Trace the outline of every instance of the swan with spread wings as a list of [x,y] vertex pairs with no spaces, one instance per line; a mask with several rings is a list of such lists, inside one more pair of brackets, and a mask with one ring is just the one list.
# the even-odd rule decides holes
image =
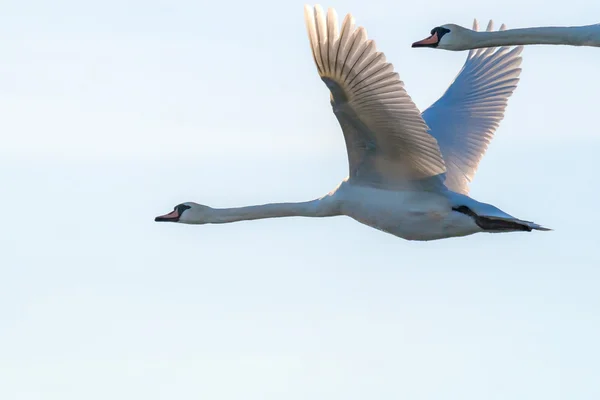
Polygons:
[[349,175],[337,188],[319,199],[296,203],[276,203],[236,208],[218,209],[190,202],[177,205],[171,212],[155,220],[194,224],[221,223],[268,218],[296,216],[311,217],[348,216],[366,225],[408,240],[432,240],[488,232],[548,230],[537,224],[516,218],[491,205],[479,202],[468,196],[468,186],[504,114],[508,98],[513,92],[519,80],[522,47],[471,51],[461,71],[442,97],[421,114],[405,90],[403,83],[382,52],[377,51],[374,41],[368,39],[365,28],[355,26],[354,18],[348,14],[339,27],[336,11],[330,8],[326,14],[320,6],[305,6],[305,18],[312,55],[320,77],[330,91],[330,103],[344,135],[348,157]]

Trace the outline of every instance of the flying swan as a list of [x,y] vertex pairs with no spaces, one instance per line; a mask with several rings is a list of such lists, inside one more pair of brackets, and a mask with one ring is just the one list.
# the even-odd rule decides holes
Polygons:
[[236,208],[218,209],[190,202],[177,205],[173,211],[154,220],[194,224],[221,223],[268,218],[296,216],[311,217],[348,216],[363,224],[408,240],[431,240],[470,235],[479,232],[496,232],[548,230],[540,225],[515,218],[493,206],[468,197],[468,186],[504,113],[508,98],[514,90],[519,79],[522,47],[471,51],[459,75],[441,98],[422,114],[405,91],[403,83],[383,53],[376,51],[375,41],[368,40],[364,27],[356,28],[352,15],[346,15],[340,30],[336,12],[330,8],[326,15],[319,5],[314,8],[305,5],[305,19],[313,57],[320,77],[330,91],[331,106],[344,134],[349,164],[349,175],[337,188],[321,198],[306,202],[268,204]]
[[477,32],[455,24],[446,24],[432,29],[429,37],[420,41],[413,43],[411,47],[425,47],[457,51],[499,46],[529,45],[534,44],[559,45],[581,46],[600,47],[600,24],[570,27],[541,27],[514,29],[491,32]]

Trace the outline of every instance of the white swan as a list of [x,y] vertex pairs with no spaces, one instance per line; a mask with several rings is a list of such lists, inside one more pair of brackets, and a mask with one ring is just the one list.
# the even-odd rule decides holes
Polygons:
[[600,24],[570,27],[541,27],[514,29],[492,32],[477,32],[455,24],[446,24],[432,29],[429,37],[420,41],[413,43],[411,47],[425,47],[457,51],[499,46],[527,45],[536,44],[581,46],[600,47]]
[[468,197],[468,185],[504,113],[507,101],[519,79],[522,48],[503,48],[471,52],[462,70],[444,95],[421,115],[409,96],[393,67],[368,39],[364,27],[355,28],[353,16],[347,14],[340,31],[335,10],[329,9],[326,17],[320,5],[313,9],[305,5],[305,18],[313,56],[320,76],[331,92],[331,106],[343,130],[349,161],[349,176],[334,190],[321,198],[307,202],[270,204],[228,209],[217,209],[190,202],[177,205],[173,211],[154,220],[194,224],[219,223],[288,216],[320,217],[346,215],[364,224],[408,240],[430,240],[488,232],[547,230],[539,225],[512,217],[492,205],[481,203]]

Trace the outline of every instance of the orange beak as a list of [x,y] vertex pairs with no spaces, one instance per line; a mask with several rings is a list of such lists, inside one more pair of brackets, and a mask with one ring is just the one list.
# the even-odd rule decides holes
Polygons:
[[161,222],[177,222],[179,219],[179,214],[178,210],[175,210],[165,215],[156,217],[154,221]]
[[413,48],[422,47],[435,47],[435,45],[437,45],[439,41],[438,37],[437,32],[434,32],[430,37],[414,43],[412,45]]

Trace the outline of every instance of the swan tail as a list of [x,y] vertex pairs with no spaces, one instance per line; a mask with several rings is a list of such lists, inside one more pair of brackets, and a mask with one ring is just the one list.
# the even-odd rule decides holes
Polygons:
[[479,216],[475,220],[478,225],[487,232],[499,232],[522,231],[531,232],[532,230],[547,231],[552,231],[552,229],[544,227],[538,224],[529,221],[525,221],[517,219],[509,219],[483,216]]
[[466,206],[453,207],[453,210],[472,217],[477,225],[486,232],[508,232],[523,231],[530,232],[534,230],[545,231],[552,231],[552,229],[545,227],[533,222],[518,219],[502,212],[501,213],[505,215],[487,215],[483,213],[478,214]]

